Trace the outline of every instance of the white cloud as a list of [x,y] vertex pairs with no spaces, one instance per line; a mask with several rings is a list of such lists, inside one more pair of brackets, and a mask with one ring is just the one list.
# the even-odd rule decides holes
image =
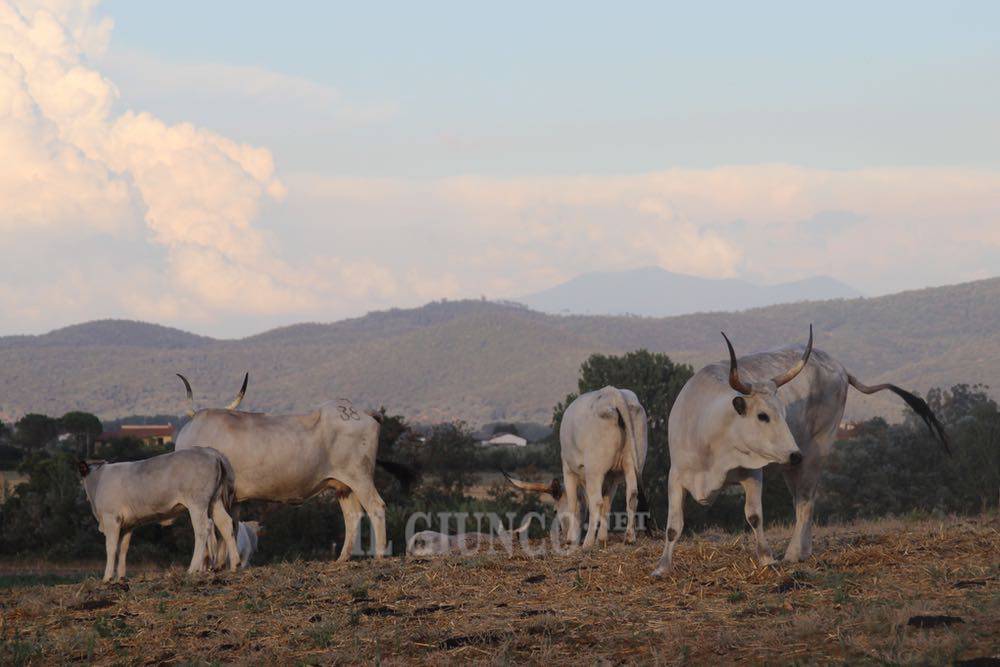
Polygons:
[[0,225],[10,262],[0,269],[0,308],[7,332],[32,330],[100,316],[140,317],[232,336],[259,322],[332,319],[382,307],[414,305],[439,297],[516,297],[587,271],[657,265],[673,271],[716,277],[740,275],[766,281],[788,280],[826,272],[870,293],[995,275],[1000,257],[1000,173],[986,169],[930,168],[827,170],[778,164],[660,171],[630,175],[497,178],[470,175],[432,179],[350,178],[300,172],[279,180],[272,153],[187,122],[166,122],[160,108],[121,111],[123,94],[93,63],[106,65],[146,96],[218,96],[277,109],[310,108],[344,118],[391,118],[391,111],[350,107],[334,88],[255,67],[162,63],[139,54],[126,61],[104,56],[112,24],[94,15],[95,2],[0,2],[0,168]]
[[[291,175],[291,204],[299,211],[323,212],[302,222],[310,243],[326,237],[328,220],[363,220],[349,230],[355,248],[380,248],[396,267],[416,267],[455,277],[447,289],[439,285],[437,297],[472,296],[511,297],[534,291],[586,271],[623,269],[649,265],[707,277],[746,276],[769,283],[823,274],[836,276],[870,293],[995,275],[1000,259],[1000,172],[959,168],[830,170],[781,165],[759,165],[695,170],[679,169],[627,176],[538,177],[510,179],[467,177],[422,181],[323,178],[315,174]],[[408,280],[396,297],[410,304],[432,295],[434,287],[417,292]]]
[[0,192],[12,205],[2,224],[10,231],[48,227],[63,233],[88,228],[112,233],[133,224],[139,210],[153,240],[168,251],[164,288],[176,294],[161,297],[196,308],[271,313],[300,309],[310,301],[299,288],[295,272],[269,253],[263,234],[252,225],[264,199],[284,197],[284,186],[277,180],[271,153],[184,123],[170,125],[148,113],[129,111],[116,116],[111,112],[119,96],[116,87],[88,64],[88,55],[99,54],[108,37],[111,23],[93,18],[94,3],[56,2],[0,2],[0,99],[8,101],[0,110],[0,151],[6,158],[0,170]]

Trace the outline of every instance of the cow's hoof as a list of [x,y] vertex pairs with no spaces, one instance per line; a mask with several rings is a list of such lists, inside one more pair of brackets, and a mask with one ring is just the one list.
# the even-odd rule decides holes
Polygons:
[[654,578],[661,578],[665,576],[670,572],[671,568],[670,566],[659,566],[650,574]]
[[777,565],[778,561],[772,556],[768,555],[768,556],[759,557],[758,562],[759,566],[763,567],[767,567]]

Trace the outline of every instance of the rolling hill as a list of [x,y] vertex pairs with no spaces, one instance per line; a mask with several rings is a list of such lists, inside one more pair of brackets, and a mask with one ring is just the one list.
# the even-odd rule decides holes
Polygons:
[[[656,317],[662,317],[701,312],[735,311],[799,301],[862,297],[859,291],[832,278],[821,276],[775,285],[758,285],[739,279],[711,279],[669,272],[658,267],[646,267],[627,271],[586,273],[548,289],[516,299],[533,310],[556,314],[621,315],[626,314]],[[643,290],[636,290],[635,285],[643,285]]]
[[[919,391],[960,382],[1000,385],[1000,278],[879,297],[792,303],[732,313],[704,313],[665,318],[548,315],[515,305],[478,301],[435,302],[416,309],[395,309],[328,324],[299,324],[238,340],[216,340],[150,324],[120,321],[90,322],[38,336],[0,337],[0,414],[6,420],[30,411],[57,414],[73,409],[89,410],[107,419],[132,414],[182,413],[184,406],[182,386],[173,373],[182,371],[191,379],[199,406],[219,406],[231,399],[245,369],[252,375],[245,408],[268,411],[303,411],[332,398],[349,395],[357,404],[388,409],[422,422],[463,419],[475,424],[497,419],[548,421],[553,405],[574,389],[580,363],[592,352],[615,353],[645,347],[697,366],[726,356],[718,331],[725,329],[741,354],[803,340],[810,321],[816,326],[817,345],[837,355],[858,376],[869,384],[889,380]],[[851,397],[848,415],[899,417],[903,408],[889,396]]]

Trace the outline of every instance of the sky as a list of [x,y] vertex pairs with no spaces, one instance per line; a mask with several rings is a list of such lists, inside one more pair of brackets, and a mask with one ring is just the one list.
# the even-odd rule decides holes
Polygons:
[[873,295],[1000,276],[1000,4],[992,2],[770,3],[436,3],[317,3],[0,0],[0,163],[0,335],[43,332],[67,324],[110,317],[147,320],[214,336],[238,337],[298,321],[327,321],[444,298],[516,298],[588,272],[653,266],[704,277],[736,277],[767,284],[826,274]]

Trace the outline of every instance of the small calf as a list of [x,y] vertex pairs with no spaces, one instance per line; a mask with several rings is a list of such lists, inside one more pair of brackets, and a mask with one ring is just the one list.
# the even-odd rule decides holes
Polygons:
[[518,529],[507,532],[502,525],[498,527],[498,532],[496,536],[491,533],[470,532],[453,535],[428,530],[415,533],[410,539],[407,545],[407,556],[424,557],[455,555],[463,555],[476,552],[483,546],[491,547],[498,541],[506,548],[511,548],[513,536],[526,531],[529,526],[531,518],[529,515]]
[[[230,512],[234,498],[234,475],[228,460],[213,448],[196,447],[133,462],[79,461],[78,468],[87,497],[101,532],[105,535],[107,560],[103,581],[125,578],[126,557],[133,529],[142,524],[167,521],[181,515],[185,510],[190,514],[195,540],[194,552],[188,572],[204,570],[208,550],[214,545],[214,529],[218,528],[232,555],[238,553]],[[238,561],[235,556],[229,559],[230,570],[236,571]]]
[[[265,532],[263,526],[257,521],[239,522],[236,538],[240,568],[247,568],[250,559],[257,549],[259,537],[263,536]],[[213,561],[213,568],[217,570],[224,568],[228,558],[228,548],[224,542],[219,542]]]

